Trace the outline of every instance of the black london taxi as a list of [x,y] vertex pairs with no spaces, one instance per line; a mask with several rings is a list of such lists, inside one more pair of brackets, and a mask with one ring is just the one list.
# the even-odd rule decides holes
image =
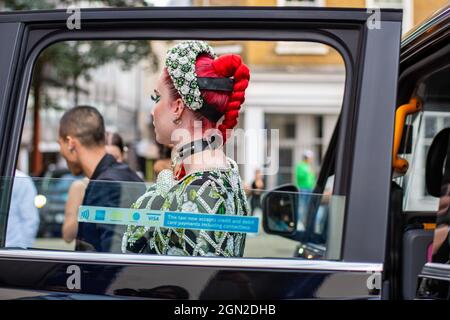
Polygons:
[[[81,9],[81,28],[68,28],[67,20],[71,13],[66,10],[0,13],[0,178],[0,299],[126,299],[130,298],[171,299],[407,299],[421,298],[449,299],[450,266],[432,260],[432,245],[443,172],[448,139],[437,133],[450,127],[449,54],[449,7],[444,8],[411,32],[401,41],[402,10],[381,9],[374,24],[374,11],[363,9],[252,7],[166,8],[112,9]],[[296,211],[303,197],[294,185],[283,185],[265,192],[262,198],[262,230],[273,239],[283,239],[295,243],[292,257],[244,256],[240,258],[146,255],[123,253],[105,253],[10,247],[6,245],[7,224],[12,190],[19,179],[14,177],[33,69],[41,52],[53,43],[94,39],[111,40],[180,40],[184,39],[270,41],[300,41],[317,42],[331,46],[341,54],[345,65],[345,85],[341,112],[323,161],[316,185],[306,204],[301,229]],[[432,207],[421,206],[424,195],[435,200]],[[332,191],[327,194],[324,189],[331,178],[333,182]],[[88,218],[89,212],[83,211],[80,218]]]

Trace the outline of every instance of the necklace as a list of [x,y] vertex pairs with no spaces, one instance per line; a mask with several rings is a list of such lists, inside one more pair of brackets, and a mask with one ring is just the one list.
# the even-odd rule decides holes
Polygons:
[[189,156],[207,149],[213,150],[218,148],[220,145],[219,140],[220,140],[218,135],[212,135],[209,137],[204,137],[204,138],[192,141],[180,147],[176,150],[178,159],[182,161]]
[[[221,137],[217,134],[213,134],[213,135],[192,141],[183,145],[183,146],[174,149],[175,154],[172,160],[172,171],[174,172],[174,176],[178,178],[182,170],[182,161],[188,157],[194,154],[208,149],[212,150],[216,149],[222,145]],[[178,169],[176,167],[178,163]]]

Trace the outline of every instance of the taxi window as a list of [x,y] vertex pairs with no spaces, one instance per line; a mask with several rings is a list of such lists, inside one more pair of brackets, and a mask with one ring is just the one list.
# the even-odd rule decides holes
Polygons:
[[[417,86],[416,94],[422,105],[421,111],[409,116],[406,120],[408,125],[406,129],[410,131],[411,141],[410,145],[404,144],[403,157],[409,162],[409,168],[405,175],[397,178],[397,181],[401,184],[405,191],[403,207],[405,211],[422,211],[434,212],[438,210],[440,193],[440,181],[431,178],[432,170],[428,170],[429,177],[427,178],[427,167],[437,166],[429,156],[430,147],[437,140],[440,133],[444,130],[450,127],[450,113],[448,107],[448,95],[446,91],[446,87],[442,80],[448,78],[450,68],[446,67],[427,75]],[[441,155],[443,160],[447,154],[446,150],[442,150]],[[439,190],[434,192],[428,189],[430,188]],[[427,188],[427,179],[429,185]]]
[[[317,185],[321,172],[335,166],[326,154],[340,114],[345,85],[345,67],[341,55],[334,49],[324,44],[308,42],[258,41],[71,41],[54,44],[42,53],[35,68],[15,177],[1,179],[3,184],[12,188],[4,248],[45,249],[96,252],[196,256],[339,259],[346,197],[333,194],[334,176],[331,172],[327,181]],[[174,128],[186,129],[178,136],[172,136]],[[290,185],[293,189],[282,190],[282,185]],[[303,50],[313,46],[322,50]],[[174,146],[168,138],[178,141]]]
[[[5,248],[46,249],[90,252],[155,254],[189,256],[207,256],[269,258],[274,257],[286,258],[291,257],[338,259],[344,217],[345,197],[328,194],[258,190],[246,190],[241,193],[235,188],[218,185],[205,185],[206,178],[197,172],[183,180],[179,185],[166,193],[155,183],[92,181],[86,183],[79,177],[54,179],[36,178],[18,174],[14,179],[2,178],[2,185],[13,184],[12,195],[7,228]],[[103,197],[104,205],[83,205],[73,206],[68,198],[81,191],[86,192],[87,184],[94,190],[108,190],[108,195]],[[251,206],[247,195],[249,191],[261,192],[262,198],[255,208]],[[307,230],[309,239],[306,243],[296,240],[296,232]],[[57,194],[53,191],[63,184],[70,185],[66,193]],[[305,212],[310,214],[310,220],[302,218]],[[270,204],[265,203],[267,197],[271,197]],[[213,177],[214,172],[210,172],[207,177]]]

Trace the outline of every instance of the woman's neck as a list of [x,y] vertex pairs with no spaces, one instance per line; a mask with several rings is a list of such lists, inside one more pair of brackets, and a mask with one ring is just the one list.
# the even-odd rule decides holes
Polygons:
[[[215,149],[207,149],[200,151],[196,152],[185,157],[182,161],[186,174],[187,175],[196,171],[212,169],[217,168],[225,168],[229,166],[227,162],[226,156],[224,152],[222,147]],[[188,144],[193,141],[185,141],[177,145],[175,150]]]

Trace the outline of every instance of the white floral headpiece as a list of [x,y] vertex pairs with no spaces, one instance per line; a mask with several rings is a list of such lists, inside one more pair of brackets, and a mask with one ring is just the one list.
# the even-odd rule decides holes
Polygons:
[[193,110],[199,110],[203,105],[203,100],[199,86],[195,69],[195,63],[198,55],[204,53],[209,55],[214,59],[216,56],[211,46],[209,46],[205,41],[197,41],[183,41],[172,48],[168,50],[165,65],[174,85],[186,106]]

